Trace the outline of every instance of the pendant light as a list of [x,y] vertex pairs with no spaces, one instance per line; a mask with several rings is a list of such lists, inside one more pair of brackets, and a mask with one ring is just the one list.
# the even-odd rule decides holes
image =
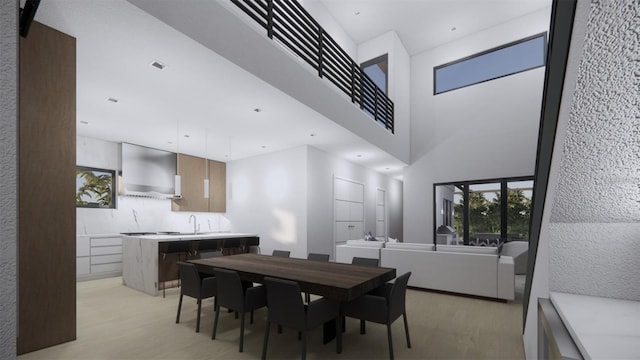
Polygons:
[[179,174],[179,165],[180,167],[179,158],[179,137],[180,139],[179,132],[179,120],[177,121],[176,136],[176,174],[174,180],[174,199],[178,199],[182,198],[181,191],[181,177]]
[[205,172],[204,187],[204,198],[209,199],[210,195],[209,190],[209,171],[208,166],[209,168],[208,151],[208,129],[205,128],[205,160],[206,164],[205,168],[206,174]]

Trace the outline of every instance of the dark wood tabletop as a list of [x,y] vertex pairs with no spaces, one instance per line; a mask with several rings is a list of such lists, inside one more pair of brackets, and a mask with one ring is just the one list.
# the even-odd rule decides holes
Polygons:
[[259,283],[263,283],[264,275],[298,282],[302,291],[318,295],[343,302],[352,300],[380,286],[396,277],[396,272],[394,268],[368,267],[340,263],[315,261],[304,259],[277,257],[268,255],[250,254],[240,254],[236,255],[194,260],[188,261],[194,264],[200,272],[212,274],[214,267],[237,271],[243,280]]

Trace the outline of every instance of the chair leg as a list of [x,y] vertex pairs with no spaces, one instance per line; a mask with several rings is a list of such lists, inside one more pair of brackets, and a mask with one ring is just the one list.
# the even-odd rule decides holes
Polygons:
[[309,293],[305,293],[305,300],[308,305],[310,302],[310,295]]
[[181,308],[183,297],[182,291],[179,298],[179,303],[177,313],[176,319],[176,323],[179,323],[180,319]]
[[245,312],[242,312],[241,317],[241,328],[239,350],[239,352],[243,352],[243,340],[244,336],[245,318]]
[[215,339],[216,335],[217,328],[219,315],[220,311],[220,306],[218,305],[216,305],[214,323],[212,337],[212,339]]
[[388,322],[387,327],[388,338],[389,350],[390,360],[392,360],[394,359],[393,350],[392,339],[391,324],[389,323]]
[[302,351],[301,358],[302,360],[306,360],[307,346],[307,332],[306,330],[302,332]]
[[266,355],[267,351],[268,341],[270,329],[271,322],[268,320],[267,321],[264,340],[263,347],[262,355],[261,359],[264,360],[266,359]]
[[198,299],[197,302],[198,307],[197,312],[197,319],[196,330],[197,334],[199,332],[200,324],[201,307],[202,303],[201,299]]
[[365,320],[360,320],[360,334],[366,334],[366,324]]
[[405,329],[406,338],[407,342],[407,347],[411,349],[411,345],[409,331],[407,319],[406,312],[403,313],[403,314]]
[[253,309],[250,313],[250,324],[253,324],[254,322],[254,313]]

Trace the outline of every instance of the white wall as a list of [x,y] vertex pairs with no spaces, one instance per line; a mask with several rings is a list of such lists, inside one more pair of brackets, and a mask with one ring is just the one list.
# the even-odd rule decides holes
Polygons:
[[18,1],[1,1],[0,6],[0,169],[0,235],[0,359],[14,359],[16,355],[16,321],[17,281],[16,277],[17,269],[17,153],[17,107],[18,103],[17,48],[18,41],[17,24]]
[[[385,54],[388,54],[388,67],[387,71],[388,83],[388,96],[394,103],[394,136],[401,141],[409,141],[410,135],[410,116],[411,60],[409,55],[395,31],[390,31],[382,35],[358,45],[356,62],[360,64]],[[407,146],[403,151],[402,155],[410,159],[410,147]]]
[[334,244],[333,240],[334,232],[333,213],[334,209],[333,198],[333,180],[335,176],[353,180],[364,184],[365,190],[365,220],[364,231],[375,233],[375,208],[377,187],[387,191],[387,230],[388,236],[402,240],[402,183],[399,181],[366,168],[352,163],[313,147],[308,147],[308,235],[308,252],[325,253],[334,255]]
[[273,249],[290,250],[292,257],[307,258],[307,151],[305,146],[286,150],[240,160],[227,162],[227,215],[231,222],[233,231],[258,233],[260,237],[260,247],[263,254],[271,254]]
[[544,76],[544,67],[433,96],[433,67],[541,32],[548,31],[550,8],[528,15],[412,57],[411,62],[411,166],[404,171],[405,200],[405,217],[404,228],[406,241],[421,241],[432,242],[433,234],[433,183],[504,177],[533,175],[534,169]]
[[[171,231],[188,232],[193,230],[193,224],[189,224],[189,215],[194,214],[200,227],[200,231],[206,232],[215,231],[229,231],[231,226],[225,214],[218,213],[178,212],[171,211],[171,200],[122,196],[118,196],[115,209],[76,208],[76,234],[115,234],[123,232],[156,231]],[[76,158],[77,165],[108,169],[117,171],[121,169],[120,144],[102,140],[78,136]]]

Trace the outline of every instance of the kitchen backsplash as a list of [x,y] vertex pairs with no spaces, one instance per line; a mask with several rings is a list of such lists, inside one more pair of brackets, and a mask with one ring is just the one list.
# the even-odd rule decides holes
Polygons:
[[200,232],[231,231],[231,226],[225,214],[217,213],[171,212],[171,200],[118,196],[117,209],[76,208],[76,214],[77,234],[112,234],[124,232],[152,232],[169,231],[188,232],[193,231],[193,223],[189,223],[189,215],[195,215]]

